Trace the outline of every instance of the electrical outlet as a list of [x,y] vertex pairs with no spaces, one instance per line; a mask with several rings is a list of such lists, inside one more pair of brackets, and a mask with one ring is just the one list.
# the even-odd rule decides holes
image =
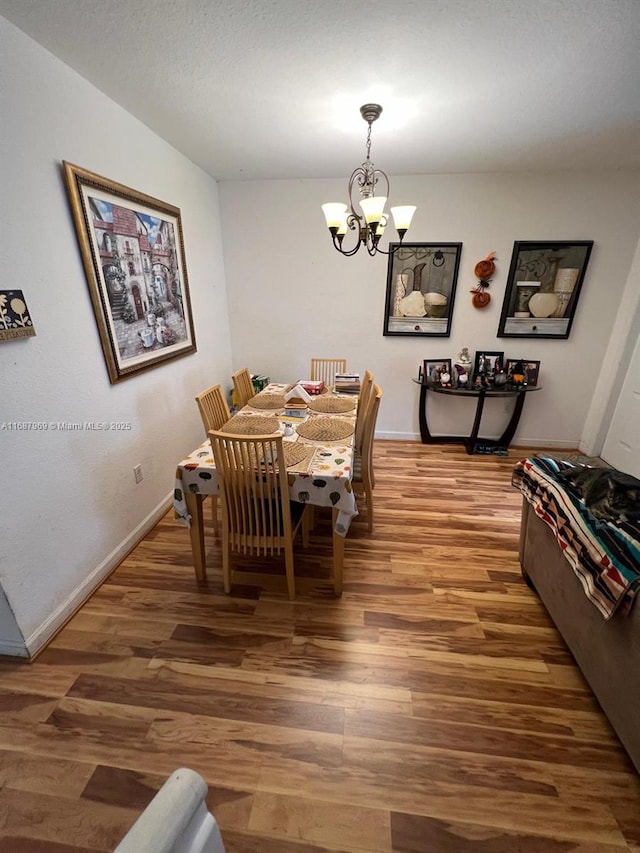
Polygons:
[[137,464],[139,465],[134,466],[133,470],[136,484],[142,483],[143,477],[142,464]]

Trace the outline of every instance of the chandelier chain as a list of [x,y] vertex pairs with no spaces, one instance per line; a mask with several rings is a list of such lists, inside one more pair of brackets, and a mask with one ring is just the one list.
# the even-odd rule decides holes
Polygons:
[[366,158],[368,162],[370,160],[371,140],[372,123],[370,120],[368,123],[368,129],[366,145],[367,154]]

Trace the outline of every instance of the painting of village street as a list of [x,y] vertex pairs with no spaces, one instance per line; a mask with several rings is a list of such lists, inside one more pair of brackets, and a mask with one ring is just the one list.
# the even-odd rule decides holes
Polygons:
[[66,175],[72,202],[72,207],[99,332],[111,381],[115,381],[196,350],[190,305],[179,209],[66,163]]

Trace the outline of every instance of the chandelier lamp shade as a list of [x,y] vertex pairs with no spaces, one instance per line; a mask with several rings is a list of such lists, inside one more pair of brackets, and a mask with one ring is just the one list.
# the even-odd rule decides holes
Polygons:
[[[353,171],[349,180],[348,190],[349,204],[331,202],[322,205],[327,226],[331,234],[334,247],[345,256],[352,256],[364,245],[371,256],[378,253],[391,254],[379,247],[380,240],[389,221],[389,216],[384,209],[389,193],[389,179],[385,172],[376,168],[370,158],[372,123],[377,120],[382,112],[382,107],[377,104],[365,104],[360,109],[360,113],[368,125],[365,161]],[[416,207],[412,205],[391,207],[391,213],[401,244],[411,222]],[[355,232],[358,241],[350,248],[343,248],[343,242],[347,232]],[[359,191],[360,195],[359,204],[361,213],[356,210],[353,196],[354,190]]]

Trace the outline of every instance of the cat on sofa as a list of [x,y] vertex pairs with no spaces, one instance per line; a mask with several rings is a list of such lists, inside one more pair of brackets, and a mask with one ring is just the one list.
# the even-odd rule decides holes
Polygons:
[[610,468],[576,466],[560,472],[557,478],[582,499],[593,516],[606,521],[624,521],[632,519],[640,519],[640,480],[616,469]]

